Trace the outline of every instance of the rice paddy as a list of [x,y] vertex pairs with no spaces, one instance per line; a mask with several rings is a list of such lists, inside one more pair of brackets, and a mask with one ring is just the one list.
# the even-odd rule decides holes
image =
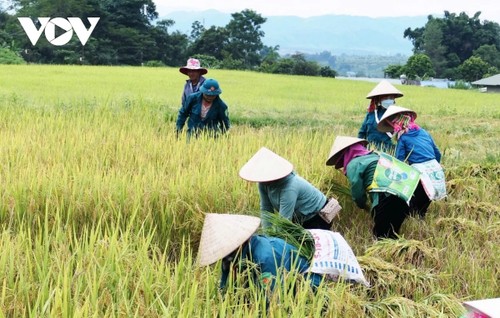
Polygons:
[[[403,225],[400,240],[375,242],[371,236],[372,221],[367,212],[358,209],[338,184],[348,186],[343,174],[324,165],[336,135],[356,136],[367,106],[366,95],[375,83],[327,78],[275,75],[211,69],[207,75],[218,80],[223,92],[221,96],[228,106],[232,127],[227,135],[219,139],[202,138],[186,142],[185,135],[176,138],[175,123],[185,77],[174,68],[155,68],[23,65],[0,67],[0,315],[6,317],[257,317],[264,315],[274,317],[459,317],[464,311],[461,301],[500,296],[500,146],[500,111],[498,95],[470,91],[408,86],[397,86],[405,95],[397,103],[418,112],[417,123],[430,132],[442,152],[449,196],[445,201],[433,202],[424,220],[408,218]],[[297,173],[327,194],[336,196],[343,207],[334,227],[351,245],[372,287],[325,282],[315,294],[296,273],[284,273],[284,285],[279,284],[266,311],[265,297],[254,286],[244,289],[239,285],[223,294],[218,289],[219,265],[202,268],[196,266],[196,254],[205,212],[259,215],[259,198],[256,186],[237,177],[240,167],[263,145],[292,162]]]

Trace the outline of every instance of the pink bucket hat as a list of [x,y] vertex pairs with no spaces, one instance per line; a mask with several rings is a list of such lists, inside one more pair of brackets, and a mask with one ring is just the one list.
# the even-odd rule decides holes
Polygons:
[[198,59],[193,58],[189,58],[187,61],[186,66],[181,67],[179,70],[181,73],[187,75],[187,72],[191,70],[199,70],[202,75],[209,73],[207,72],[209,71],[205,68],[201,67],[200,62]]

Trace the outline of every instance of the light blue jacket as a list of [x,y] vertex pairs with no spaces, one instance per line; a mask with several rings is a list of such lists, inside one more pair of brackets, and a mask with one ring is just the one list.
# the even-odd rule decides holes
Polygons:
[[[260,207],[261,211],[273,212],[278,211],[280,215],[291,221],[301,224],[315,216],[324,206],[327,200],[326,196],[319,190],[307,181],[293,172],[281,179],[275,181],[263,183],[259,183],[258,186],[260,197]],[[266,222],[262,222],[264,227],[269,226]]]

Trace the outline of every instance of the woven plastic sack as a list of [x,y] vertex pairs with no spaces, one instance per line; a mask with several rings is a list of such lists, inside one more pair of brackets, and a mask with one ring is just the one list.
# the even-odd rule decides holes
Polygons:
[[309,271],[324,275],[326,279],[337,281],[340,279],[363,284],[369,288],[369,283],[364,276],[361,268],[351,248],[340,233],[327,230],[313,229],[309,230],[315,241],[315,253]]

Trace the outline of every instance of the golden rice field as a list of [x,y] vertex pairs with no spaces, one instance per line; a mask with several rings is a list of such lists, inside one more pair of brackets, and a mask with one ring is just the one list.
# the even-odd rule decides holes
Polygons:
[[[401,239],[393,241],[374,241],[371,236],[371,217],[354,206],[347,195],[333,191],[332,183],[347,184],[344,175],[324,165],[336,135],[355,135],[364,117],[367,104],[365,97],[376,83],[336,79],[262,74],[250,72],[211,70],[207,74],[220,82],[233,126],[227,136],[215,140],[202,138],[188,142],[175,136],[175,121],[185,77],[174,68],[51,66],[0,66],[0,317],[441,317],[460,317],[463,313],[462,301],[500,296],[500,95],[469,91],[408,86],[397,86],[406,94],[397,103],[418,112],[417,122],[431,133],[443,154],[442,164],[447,172],[448,200],[432,203],[425,220],[410,218],[403,225]],[[344,207],[334,226],[347,240],[355,252],[371,287],[327,282],[314,294],[302,279],[292,274],[276,289],[266,313],[265,301],[253,286],[246,290],[238,286],[224,295],[218,292],[219,265],[203,268],[196,267],[196,254],[205,212],[259,214],[258,188],[238,177],[239,168],[263,145],[293,162],[297,172],[326,193],[338,197]],[[295,295],[289,291],[289,285],[295,286]]]

